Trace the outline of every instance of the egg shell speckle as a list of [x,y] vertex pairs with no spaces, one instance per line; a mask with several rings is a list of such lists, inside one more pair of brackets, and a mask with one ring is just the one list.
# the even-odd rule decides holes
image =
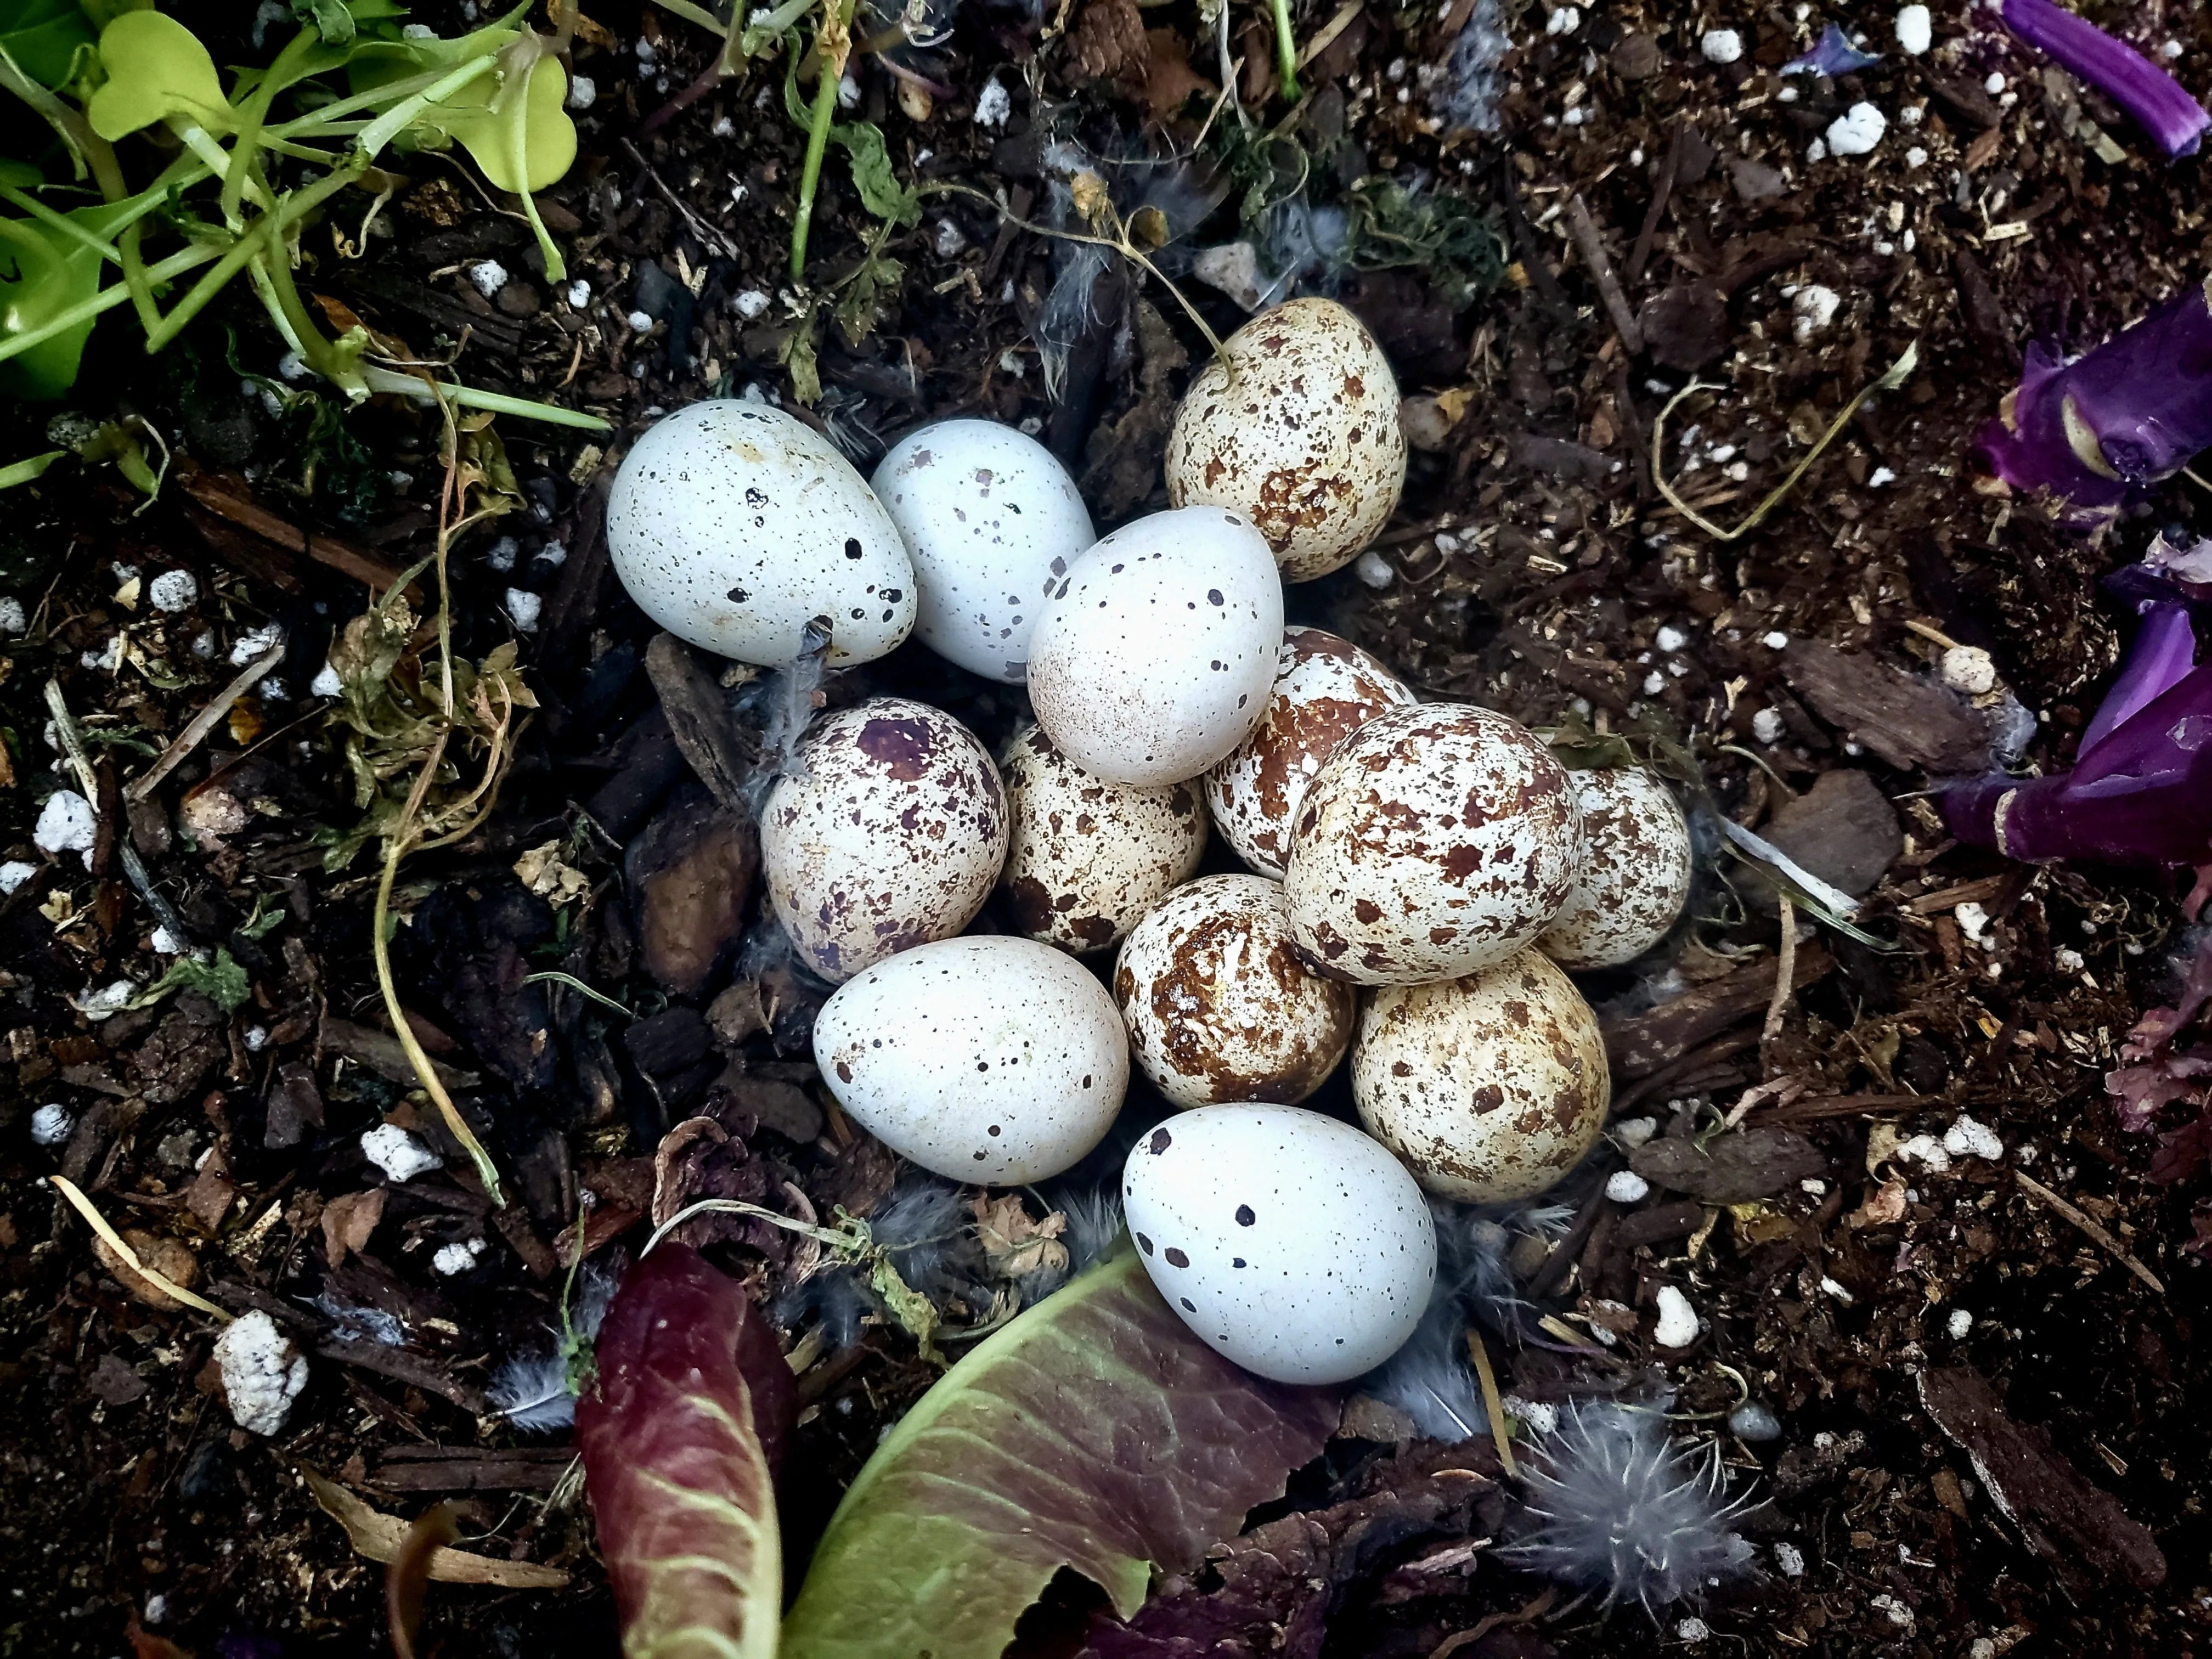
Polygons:
[[1566,968],[1591,969],[1626,964],[1658,942],[1672,928],[1688,898],[1693,869],[1692,842],[1682,811],[1662,781],[1638,768],[1584,770],[1571,775],[1586,847],[1581,873],[1564,908],[1537,940],[1538,947]]
[[1352,1080],[1355,1104],[1369,1133],[1405,1160],[1426,1190],[1458,1201],[1488,1202],[1528,1198],[1547,1189],[1579,1163],[1601,1133],[1612,1092],[1605,1047],[1595,1017],[1571,980],[1542,954],[1528,950],[1474,975],[1436,984],[1378,988],[1366,998],[1353,1050]]
[[1201,792],[1194,781],[1150,787],[1111,783],[1090,775],[1057,750],[1041,727],[1032,726],[1013,739],[1000,766],[1009,802],[1012,836],[1000,885],[1001,914],[1018,933],[1080,954],[1106,949],[1122,938],[1149,908],[1190,877],[1202,858],[1208,827]]
[[1139,922],[1123,944],[1113,975],[1114,994],[1140,1069],[1168,1100],[1186,1109],[1236,1101],[1293,1104],[1312,1095],[1341,1059],[1351,1040],[1357,1006],[1351,988],[1311,972],[1292,946],[1280,884],[1257,876],[1223,873],[1180,886]]
[[1409,1338],[1430,1302],[1437,1260],[1433,1221],[1417,1183],[1387,1152],[1346,1123],[1295,1106],[1219,1105],[1175,1116],[1139,1139],[1123,1166],[1126,1219],[1153,1285],[1196,1334],[1237,1364],[1271,1380],[1313,1385],[1344,1382],[1382,1364]]
[[1103,1136],[1121,1107],[1127,1079],[1127,1048],[1111,1000],[1097,979],[1059,950],[1027,939],[985,935],[924,945],[876,964],[841,987],[821,1009],[813,1030],[814,1055],[840,1106],[900,1155],[951,1181],[1026,1183],[1059,1174],[1082,1158]]
[[1002,782],[982,744],[951,714],[907,699],[878,697],[830,714],[813,725],[797,748],[798,773],[781,778],[767,800],[761,823],[763,866],[771,903],[789,939],[808,966],[826,979],[841,982],[895,952],[959,933],[981,908],[997,878],[1008,842],[1008,817]]
[[1273,687],[1260,723],[1239,747],[1206,775],[1206,803],[1224,839],[1249,869],[1278,880],[1284,875],[1292,825],[1311,779],[1345,738],[1390,708],[1414,705],[1417,695],[1372,655],[1333,634],[1306,626],[1286,629]]
[[1294,938],[1307,957],[1330,975],[1366,984],[1414,984],[1458,976],[1507,958],[1536,937],[1565,902],[1583,861],[1582,833],[1568,775],[1538,738],[1502,714],[1468,705],[1425,705],[1386,712],[1338,746],[1308,789],[1295,829],[1285,883]]
[[1192,381],[1171,428],[1164,464],[1172,506],[1209,504],[1233,508],[1251,519],[1275,551],[1287,582],[1327,575],[1356,556],[1389,520],[1402,488],[1407,460],[1398,389],[1387,358],[1358,318],[1333,300],[1293,299],[1247,324],[1224,343],[1234,374],[1217,357]]
[[690,643],[747,663],[776,666],[799,656],[807,623],[819,615],[831,620],[830,663],[861,663],[883,656],[903,641],[915,623],[915,574],[897,528],[858,472],[830,441],[795,417],[765,404],[723,398],[672,411],[641,436],[623,459],[607,500],[606,533],[610,560],[629,594],[657,624]]
[[1240,515],[1209,506],[1155,514],[1134,521],[1095,544],[1055,586],[1031,640],[1029,688],[1038,720],[1060,750],[1094,775],[1118,782],[1157,785],[1192,780],[1241,744],[1261,716],[1273,681],[1282,629],[1282,592],[1275,565],[1264,538]]
[[959,418],[927,426],[893,445],[872,476],[873,489],[902,533],[915,573],[919,605],[915,635],[929,648],[964,669],[1000,682],[1020,684],[1026,676],[1030,638],[1047,594],[1096,538],[1091,519],[1072,478],[1052,452],[1017,428],[990,421]]

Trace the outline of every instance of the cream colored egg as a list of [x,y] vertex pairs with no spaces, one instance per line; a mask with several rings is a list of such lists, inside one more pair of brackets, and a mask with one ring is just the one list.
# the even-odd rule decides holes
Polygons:
[[1293,833],[1285,884],[1293,937],[1301,951],[1328,975],[1365,984],[1414,984],[1457,976],[1503,960],[1533,941],[1564,905],[1583,862],[1582,832],[1567,774],[1540,739],[1505,715],[1468,705],[1425,705],[1391,710],[1361,727],[1335,750],[1308,789]]
[[1256,875],[1223,874],[1201,878],[1177,889],[1142,920],[1124,942],[1113,975],[1114,991],[1138,1064],[1164,1097],[1185,1109],[1229,1102],[1296,1103],[1312,1094],[1342,1058],[1352,1034],[1356,1003],[1349,988],[1311,972],[1292,946],[1280,884]]
[[1336,746],[1354,731],[1390,708],[1415,704],[1416,694],[1373,656],[1336,635],[1312,627],[1286,629],[1274,683],[1259,725],[1236,750],[1206,774],[1206,800],[1223,836],[1244,864],[1257,872],[1279,880],[1283,877],[1293,823],[1309,783]]
[[1047,595],[1071,565],[1096,539],[1087,510],[1066,469],[1045,446],[1015,428],[989,420],[957,419],[928,425],[893,445],[873,474],[872,487],[902,534],[914,567],[919,601],[915,635],[929,648],[963,668],[995,680],[1018,684],[1025,678],[1030,638]]
[[1612,1095],[1604,1042],[1595,1017],[1571,980],[1548,959],[1531,949],[1468,977],[1425,985],[1382,988],[1367,995],[1351,1066],[1354,1101],[1366,1130],[1404,1160],[1428,1191],[1458,1201],[1490,1202],[1524,1199],[1547,1190],[1580,1161],[1601,1134]]
[[901,1156],[952,1181],[996,1183],[1034,1182],[1066,1170],[1099,1143],[1121,1109],[1127,1082],[1127,1048],[1111,999],[1095,977],[1060,951],[1027,939],[987,935],[925,944],[876,963],[839,988],[817,1014],[813,1034],[814,1055],[828,1085],[843,1109]]
[[1164,456],[1169,498],[1174,507],[1209,504],[1233,508],[1252,520],[1275,551],[1285,581],[1303,581],[1328,574],[1356,557],[1389,520],[1404,483],[1407,448],[1399,422],[1399,390],[1387,358],[1358,318],[1333,300],[1292,299],[1243,325],[1224,343],[1229,364],[1214,360],[1194,380],[1178,410]]
[[883,656],[903,641],[915,623],[915,577],[898,529],[859,473],[828,439],[781,409],[725,398],[694,404],[669,414],[639,438],[622,463],[608,497],[605,527],[610,560],[625,589],[652,620],[688,643],[760,666],[789,663],[801,653],[808,623],[820,616],[830,621],[830,663],[859,663]]
[[1000,885],[1001,913],[1016,932],[1079,954],[1103,950],[1121,939],[1147,910],[1194,873],[1203,854],[1208,826],[1202,795],[1195,781],[1150,787],[1111,783],[1089,774],[1056,750],[1041,727],[1032,726],[1012,740],[1000,767],[1010,806],[1011,838]]
[[772,908],[805,965],[828,980],[841,981],[902,950],[958,934],[979,910],[998,877],[1008,842],[1008,819],[1002,783],[984,745],[951,715],[917,702],[880,696],[830,714],[815,723],[797,747],[798,771],[780,779],[766,801],[760,825],[763,873]]
[[1039,722],[1060,750],[1090,772],[1112,781],[1156,786],[1195,778],[1241,743],[1261,717],[1273,682],[1282,626],[1282,586],[1267,544],[1244,519],[1216,507],[1194,507],[1140,518],[1097,543],[1057,584],[1031,638],[1028,688]]
[[1268,1379],[1305,1385],[1341,1382],[1381,1365],[1412,1335],[1429,1304],[1437,1264],[1433,1218],[1414,1179],[1383,1148],[1349,1125],[1302,1107],[1243,1104],[1207,1107],[1171,1118],[1139,1140],[1126,1159],[1121,1182],[1126,1218],[1146,1270],[1164,1297],[1198,1336],[1237,1364]]
[[1586,842],[1583,869],[1565,905],[1537,941],[1539,948],[1568,969],[1592,969],[1627,963],[1658,942],[1671,929],[1686,902],[1692,875],[1692,850],[1687,823],[1673,795],[1657,777],[1638,768],[1583,770],[1571,775]]

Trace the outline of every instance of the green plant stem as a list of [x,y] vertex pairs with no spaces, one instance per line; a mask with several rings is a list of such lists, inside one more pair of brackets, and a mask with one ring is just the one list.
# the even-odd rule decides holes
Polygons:
[[[128,289],[121,283],[102,289],[98,295],[66,309],[35,329],[9,337],[0,343],[0,361],[5,361],[121,305],[131,297]],[[197,244],[147,268],[145,274],[151,282],[164,282],[217,258],[220,250]]]
[[102,240],[73,220],[40,202],[36,198],[12,186],[0,185],[0,201],[4,201],[67,238],[111,262],[120,263],[120,252],[109,242]]
[[427,405],[442,398],[459,407],[476,409],[586,430],[604,431],[611,429],[609,422],[589,413],[435,380],[364,364],[362,370],[365,384],[372,393],[401,396]]
[[823,155],[830,147],[830,125],[836,118],[836,89],[846,71],[821,53],[821,37],[852,22],[852,0],[823,0],[823,27],[817,36],[817,64],[814,67],[814,106],[807,120],[807,160],[799,173],[799,211],[792,218],[792,282],[805,281],[807,264],[807,234],[814,226],[814,196],[823,182]]
[[1288,0],[1273,0],[1273,4],[1281,94],[1287,100],[1295,103],[1303,96],[1297,73],[1297,52]]
[[438,79],[422,90],[386,110],[360,132],[357,153],[365,165],[410,125],[423,110],[443,100],[493,69],[489,56],[471,60]]
[[212,270],[209,271],[148,336],[148,352],[158,351],[173,339],[241,270],[279,240],[285,228],[352,182],[368,164],[366,156],[356,155],[346,168],[286,197],[225,252]]
[[295,70],[321,40],[318,30],[304,27],[279,53],[244,103],[234,106],[234,142],[223,171],[222,211],[227,222],[239,213],[268,114],[275,98],[299,78]]

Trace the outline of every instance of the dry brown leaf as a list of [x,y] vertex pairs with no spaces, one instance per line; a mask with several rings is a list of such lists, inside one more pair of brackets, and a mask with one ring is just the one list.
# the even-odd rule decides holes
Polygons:
[[[104,1239],[95,1237],[93,1242],[94,1254],[106,1269],[136,1300],[150,1308],[170,1310],[180,1305],[179,1300],[167,1292],[169,1285],[189,1290],[198,1276],[198,1263],[188,1247],[177,1240],[134,1229],[124,1231],[121,1237],[137,1257],[134,1266]],[[158,1279],[144,1273],[142,1268],[151,1268]]]
[[349,1252],[363,1252],[383,1214],[388,1189],[380,1188],[343,1195],[327,1201],[320,1218],[326,1258],[331,1267],[342,1266]]
[[1064,1270],[1068,1261],[1066,1249],[1059,1241],[1067,1224],[1064,1213],[1054,1212],[1040,1221],[1032,1221],[1016,1194],[1002,1193],[995,1196],[980,1193],[970,1201],[989,1270],[997,1278],[1017,1278],[1042,1267]]
[[[356,1551],[367,1559],[388,1565],[399,1559],[406,1546],[411,1523],[372,1509],[364,1500],[302,1464],[296,1468],[321,1508],[344,1528]],[[571,1581],[567,1571],[532,1563],[505,1561],[443,1547],[430,1551],[427,1577],[434,1582],[471,1583],[513,1589],[550,1589],[563,1588]]]
[[1146,64],[1144,98],[1153,120],[1164,124],[1179,116],[1194,94],[1202,94],[1210,100],[1218,94],[1216,86],[1194,70],[1189,61],[1188,44],[1179,32],[1171,28],[1146,30]]

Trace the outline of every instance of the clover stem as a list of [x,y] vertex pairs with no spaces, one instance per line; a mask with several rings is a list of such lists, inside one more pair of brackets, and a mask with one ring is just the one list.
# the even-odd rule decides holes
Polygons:
[[1297,73],[1297,57],[1290,9],[1290,0],[1272,0],[1276,37],[1279,73],[1283,98],[1295,104],[1303,95]]

